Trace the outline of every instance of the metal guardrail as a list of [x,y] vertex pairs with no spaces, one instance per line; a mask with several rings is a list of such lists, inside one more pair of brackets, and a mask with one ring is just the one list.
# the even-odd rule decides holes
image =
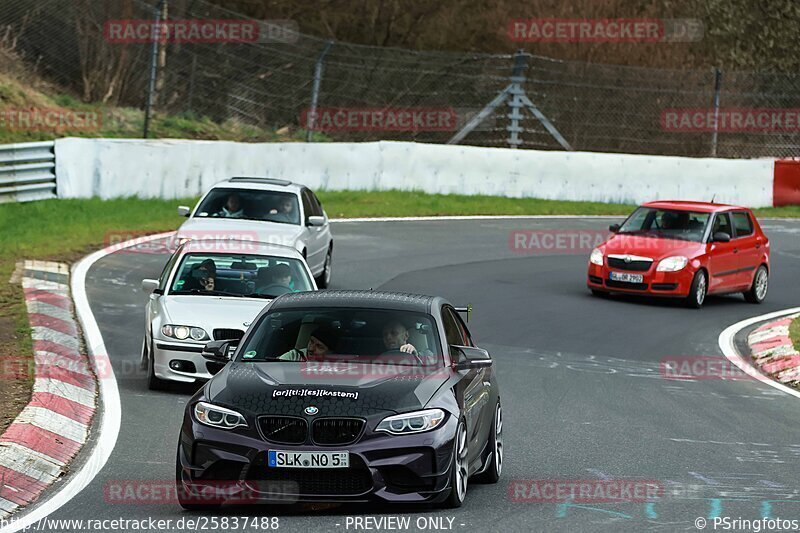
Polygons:
[[0,145],[0,203],[7,202],[17,202],[56,198],[55,154],[53,141]]

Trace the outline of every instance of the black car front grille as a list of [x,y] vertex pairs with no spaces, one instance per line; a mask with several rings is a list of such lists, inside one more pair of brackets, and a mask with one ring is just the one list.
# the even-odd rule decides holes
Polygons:
[[643,291],[647,289],[648,285],[645,283],[633,283],[616,281],[607,279],[605,282],[606,286],[612,288],[616,288],[634,290],[639,290]]
[[265,482],[267,487],[280,487],[282,492],[290,491],[294,494],[302,496],[350,496],[361,495],[371,490],[373,486],[372,475],[361,458],[354,454],[350,454],[350,466],[346,468],[327,468],[323,469],[303,468],[276,468],[267,466],[265,453],[260,455],[252,463],[247,474],[247,479],[252,481]]
[[653,290],[661,290],[666,291],[673,290],[677,289],[678,285],[677,283],[655,283],[651,286]]
[[318,445],[344,445],[353,443],[358,439],[362,432],[365,424],[364,420],[355,418],[322,418],[314,421],[312,425],[312,441]]
[[241,340],[244,335],[244,331],[237,329],[232,329],[221,328],[213,330],[213,334],[214,340]]
[[258,419],[259,427],[261,431],[263,438],[271,442],[283,444],[302,444],[306,442],[308,431],[308,425],[305,419],[295,417],[279,416],[263,416]]
[[652,263],[652,261],[634,260],[627,262],[623,259],[611,257],[608,257],[608,266],[615,269],[631,271],[645,271],[649,270]]

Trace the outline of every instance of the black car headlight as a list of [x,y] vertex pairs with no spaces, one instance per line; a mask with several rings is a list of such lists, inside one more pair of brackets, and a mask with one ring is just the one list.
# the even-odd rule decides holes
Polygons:
[[376,428],[376,431],[384,432],[395,435],[401,435],[417,433],[428,431],[440,426],[445,418],[445,412],[440,409],[428,409],[414,412],[391,416],[383,419]]
[[237,427],[247,427],[248,425],[243,415],[235,411],[229,409],[204,402],[198,402],[194,408],[194,412],[195,418],[201,423],[213,427],[224,429],[233,429]]
[[180,325],[164,325],[161,329],[162,335],[180,340],[185,340],[189,338],[196,341],[211,340],[205,330],[199,327]]

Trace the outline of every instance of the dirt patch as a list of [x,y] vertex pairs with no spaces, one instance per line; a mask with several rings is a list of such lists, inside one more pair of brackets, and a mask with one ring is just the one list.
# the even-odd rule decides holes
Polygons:
[[24,334],[17,329],[14,319],[10,317],[0,317],[0,434],[2,434],[20,412],[30,401],[33,377],[30,373],[20,369],[33,368],[33,353],[19,354],[20,337]]

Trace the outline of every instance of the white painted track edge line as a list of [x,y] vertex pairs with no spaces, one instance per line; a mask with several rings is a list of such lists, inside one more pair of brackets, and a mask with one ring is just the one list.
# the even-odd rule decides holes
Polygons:
[[[620,215],[456,215],[434,216],[389,217],[332,218],[328,218],[330,222],[338,223],[355,222],[403,222],[426,221],[458,221],[481,220],[548,219],[611,219],[624,220],[628,215],[622,214]],[[764,217],[758,219],[761,221],[780,221],[799,222],[800,218],[784,217]]]
[[[93,430],[99,433],[89,457],[82,463],[77,471],[73,471],[66,483],[46,498],[32,505],[32,510],[19,516],[11,515],[15,520],[0,529],[0,533],[13,533],[31,525],[51,514],[68,502],[89,484],[105,465],[116,444],[121,423],[121,407],[119,391],[113,369],[108,362],[102,362],[106,367],[102,377],[98,377],[99,391],[99,399],[102,403],[101,420],[95,423]],[[118,250],[123,246],[116,244],[93,253],[79,261],[72,269],[71,286],[75,309],[94,368],[98,368],[97,358],[107,358],[107,353],[102,336],[89,304],[85,286],[86,276],[89,270],[97,261]],[[145,240],[155,240],[173,235],[174,231],[130,240],[131,244],[141,243]]]
[[759,381],[790,395],[800,398],[800,391],[799,391],[773,380],[761,372],[757,367],[740,355],[735,346],[735,336],[742,330],[747,327],[757,323],[781,317],[795,313],[800,312],[800,307],[795,307],[758,316],[747,319],[734,324],[725,329],[719,336],[718,340],[719,346],[726,358],[732,362],[744,372]]

